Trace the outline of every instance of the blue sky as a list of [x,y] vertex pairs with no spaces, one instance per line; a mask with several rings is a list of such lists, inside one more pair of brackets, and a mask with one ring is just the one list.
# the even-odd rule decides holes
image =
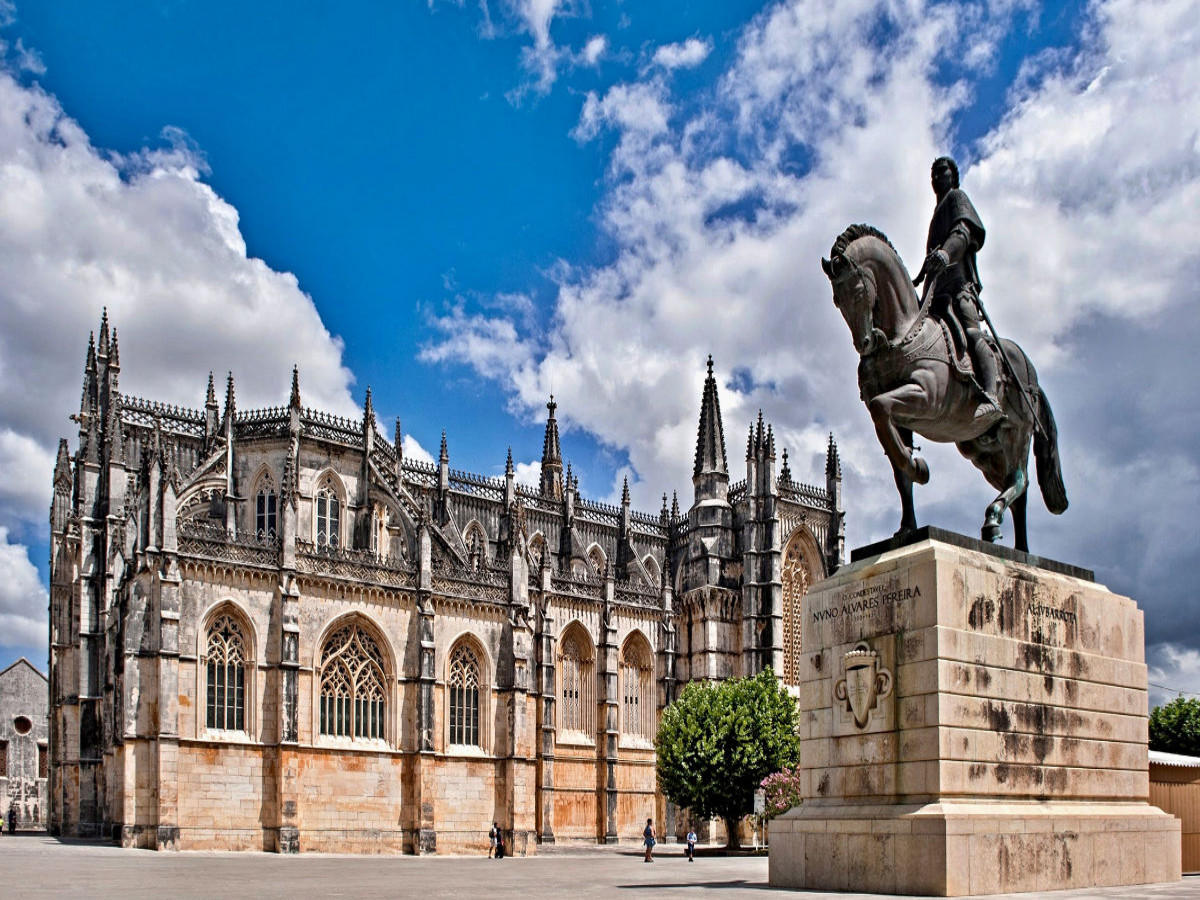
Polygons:
[[[509,445],[526,477],[539,455],[546,394],[557,394],[565,447],[589,496],[613,500],[629,475],[637,505],[656,511],[663,491],[678,490],[686,506],[704,356],[716,357],[731,466],[740,467],[741,436],[760,407],[776,427],[798,477],[817,482],[829,431],[843,447],[851,546],[891,533],[898,515],[890,477],[853,384],[854,355],[817,262],[846,223],[866,220],[886,230],[914,269],[932,203],[926,171],[934,155],[953,153],[990,234],[980,261],[992,318],[1033,356],[1060,421],[1072,508],[1059,520],[1031,501],[1034,551],[1086,566],[1145,608],[1152,681],[1200,692],[1200,632],[1188,574],[1200,560],[1196,544],[1198,402],[1181,384],[1194,374],[1200,190],[1200,43],[1197,0],[1040,4],[1027,0],[980,2],[571,3],[560,0],[359,3],[61,2],[7,6],[0,91],[0,366],[0,459],[15,476],[0,491],[0,665],[24,652],[43,665],[48,471],[58,435],[69,435],[87,334],[106,304],[120,334],[125,390],[198,406],[208,371],[235,371],[241,405],[281,403],[297,361],[306,402],[353,416],[368,384],[385,423],[398,415],[416,453],[448,433],[453,467],[498,473]],[[928,448],[934,483],[918,492],[919,519],[974,534],[990,492],[951,448]]]

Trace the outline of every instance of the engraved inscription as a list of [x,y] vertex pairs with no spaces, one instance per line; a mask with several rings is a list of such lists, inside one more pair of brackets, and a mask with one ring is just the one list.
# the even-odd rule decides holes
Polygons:
[[904,601],[920,598],[922,594],[920,586],[898,588],[892,583],[882,583],[858,589],[846,595],[835,598],[834,603],[826,608],[812,611],[812,620],[814,624],[841,618],[854,619],[868,617],[883,608],[895,605]]
[[1042,618],[1048,618],[1064,622],[1071,625],[1077,625],[1077,617],[1074,611],[1061,609],[1043,604],[1034,604],[1029,606],[1029,613],[1031,617]]

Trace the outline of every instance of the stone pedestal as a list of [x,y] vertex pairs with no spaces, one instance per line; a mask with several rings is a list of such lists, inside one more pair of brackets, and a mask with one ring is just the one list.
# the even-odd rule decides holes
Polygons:
[[863,557],[813,588],[804,599],[800,697],[804,803],[771,824],[770,883],[777,887],[947,896],[1150,883],[1180,879],[1180,822],[1147,803],[1147,703],[1142,614],[1133,601],[1092,582],[1089,573],[925,528],[912,542]]

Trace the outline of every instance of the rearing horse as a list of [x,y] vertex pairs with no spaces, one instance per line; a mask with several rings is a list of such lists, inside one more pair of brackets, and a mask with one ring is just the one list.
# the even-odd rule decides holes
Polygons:
[[1056,423],[1031,361],[1017,344],[1006,340],[1000,342],[1017,380],[1006,374],[1000,398],[1005,418],[995,425],[981,428],[973,419],[982,394],[973,377],[956,358],[947,328],[921,305],[901,259],[885,235],[869,225],[852,225],[841,234],[821,266],[832,282],[835,303],[848,324],[860,359],[858,370],[860,393],[870,412],[879,440],[892,464],[903,507],[899,534],[917,529],[912,496],[913,483],[924,484],[930,479],[927,463],[913,452],[913,432],[937,442],[953,442],[1000,493],[987,508],[981,532],[984,540],[998,541],[1005,510],[1012,506],[1016,549],[1028,551],[1026,517],[1027,461],[1032,436],[1042,497],[1050,513],[1061,514],[1068,506],[1058,453]]

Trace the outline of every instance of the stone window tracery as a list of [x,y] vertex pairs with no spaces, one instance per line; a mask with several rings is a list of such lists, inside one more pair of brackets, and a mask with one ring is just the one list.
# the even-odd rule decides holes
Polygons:
[[626,642],[622,651],[620,665],[621,732],[627,735],[651,741],[655,734],[655,703],[652,654],[646,640],[639,635],[633,635]]
[[539,533],[534,535],[529,545],[528,557],[531,565],[535,569],[541,565],[545,551],[545,541],[542,535]]
[[268,474],[263,476],[255,495],[255,535],[260,540],[274,539],[278,533],[278,518],[277,514],[278,498],[273,481]]
[[559,726],[561,730],[591,739],[595,712],[594,685],[594,660],[589,642],[577,626],[569,630],[560,643],[560,671]]
[[804,531],[799,531],[789,542],[784,552],[782,564],[782,594],[783,666],[782,679],[786,685],[798,686],[800,682],[801,638],[802,634],[802,599],[812,581],[812,570],[804,554],[803,543]]
[[651,580],[651,587],[659,588],[661,584],[661,570],[656,560],[651,555],[647,555],[643,562],[646,570]]
[[241,626],[232,615],[226,613],[217,617],[209,629],[206,652],[207,702],[206,722],[208,729],[245,731],[245,683],[247,655],[247,643]]
[[315,495],[316,544],[320,547],[336,547],[340,545],[341,503],[338,492],[331,477],[327,476],[322,482]]
[[448,676],[449,702],[449,740],[452,745],[479,747],[482,745],[480,726],[480,697],[482,680],[479,658],[467,642],[460,642],[453,650],[450,659]]
[[591,566],[595,574],[601,575],[605,574],[606,568],[606,558],[602,550],[597,546],[593,546],[588,552],[588,558]]
[[465,537],[465,543],[468,549],[469,566],[473,571],[477,571],[481,565],[485,565],[488,561],[488,541],[482,527],[474,522],[467,530]]
[[386,680],[384,658],[375,639],[356,623],[348,623],[335,631],[326,641],[322,653],[319,704],[319,731],[324,735],[362,739],[381,739],[385,738]]

